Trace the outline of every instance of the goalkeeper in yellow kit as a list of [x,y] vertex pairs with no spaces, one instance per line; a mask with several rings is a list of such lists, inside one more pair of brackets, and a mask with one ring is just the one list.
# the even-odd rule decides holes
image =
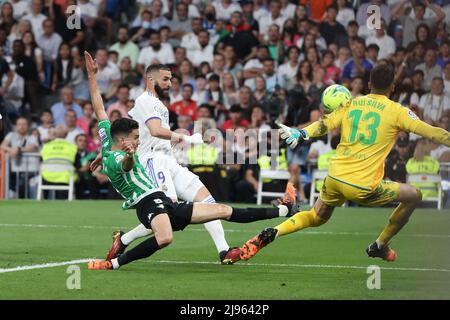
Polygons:
[[385,159],[395,143],[397,134],[401,131],[413,132],[434,142],[450,146],[450,133],[443,129],[431,126],[420,120],[413,112],[388,98],[394,87],[394,69],[388,65],[378,65],[371,71],[369,86],[372,93],[354,99],[318,121],[300,130],[280,125],[280,136],[294,149],[298,143],[311,137],[319,137],[336,128],[341,128],[341,140],[331,161],[328,174],[319,197],[314,206],[308,211],[301,211],[274,228],[267,228],[244,244],[241,250],[239,259],[247,260],[254,256],[259,250],[277,238],[306,228],[320,226],[329,220],[335,207],[340,206],[347,200],[369,206],[381,206],[395,201],[399,202],[389,219],[388,223],[374,243],[370,244],[366,251],[369,257],[377,257],[387,261],[394,261],[398,255],[388,245],[393,236],[401,230],[422,198],[421,192],[411,185],[383,180]]

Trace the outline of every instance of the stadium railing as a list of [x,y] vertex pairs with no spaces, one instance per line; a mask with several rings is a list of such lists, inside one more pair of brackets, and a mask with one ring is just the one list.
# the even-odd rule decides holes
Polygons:
[[[35,189],[33,186],[33,177],[37,176],[39,172],[39,168],[40,154],[37,152],[27,152],[21,154],[20,165],[15,164],[15,169],[13,172],[13,161],[7,153],[3,153],[2,158],[2,167],[0,173],[0,177],[2,177],[3,198],[7,199],[11,198],[10,190],[15,190],[13,198],[19,198],[22,189],[25,198],[34,198],[34,194]],[[9,185],[11,180],[15,185]]]
[[289,172],[286,170],[260,170],[258,185],[257,196],[257,204],[260,205],[262,204],[262,198],[265,197],[281,197],[285,196],[283,192],[273,192],[263,191],[264,178],[265,179],[288,180],[289,180],[291,176]]

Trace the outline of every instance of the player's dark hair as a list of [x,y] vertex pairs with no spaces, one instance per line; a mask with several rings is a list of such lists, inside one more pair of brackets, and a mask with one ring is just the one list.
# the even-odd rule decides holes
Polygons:
[[131,133],[134,129],[138,129],[139,127],[138,122],[134,120],[126,118],[122,118],[114,121],[111,126],[110,131],[111,136],[114,140],[118,135],[127,135]]
[[394,81],[394,71],[393,67],[389,64],[378,64],[371,70],[370,75],[370,80],[373,90],[379,92],[386,92],[390,87]]
[[148,75],[149,73],[158,72],[161,70],[171,71],[171,70],[167,65],[161,64],[152,64],[148,66],[145,73]]

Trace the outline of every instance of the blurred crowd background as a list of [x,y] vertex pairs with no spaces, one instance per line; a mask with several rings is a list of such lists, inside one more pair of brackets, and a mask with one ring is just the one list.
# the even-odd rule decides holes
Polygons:
[[[77,167],[76,198],[116,198],[105,176],[99,172],[90,173],[89,165],[99,151],[100,141],[89,95],[83,56],[84,49],[94,55],[99,66],[98,81],[110,121],[127,116],[137,97],[144,91],[142,74],[150,63],[168,64],[173,72],[170,99],[163,100],[169,110],[172,128],[193,131],[195,120],[219,130],[253,129],[261,133],[269,131],[275,121],[302,128],[324,115],[320,100],[321,94],[328,85],[339,83],[348,87],[354,97],[368,93],[368,74],[376,63],[391,63],[396,69],[396,89],[390,98],[409,108],[425,121],[448,130],[450,123],[450,0],[422,1],[382,0],[297,0],[214,0],[12,0],[0,2],[0,113],[3,117],[3,128],[0,132],[1,150],[10,163],[2,175],[9,174],[9,185],[5,191],[11,197],[32,197],[40,161],[60,150]],[[196,172],[219,201],[255,202],[260,170],[272,167],[270,149],[267,155],[258,155],[257,163],[216,165],[225,149],[250,159],[263,135],[257,135],[256,141],[228,142],[220,151],[207,144],[177,155],[179,162]],[[407,173],[438,173],[442,163],[450,162],[450,150],[402,132],[386,163],[386,178],[405,183]],[[324,138],[310,141],[293,150],[277,149],[277,170],[288,170],[299,191],[299,199],[304,202],[310,196],[309,184],[313,168],[326,169],[339,139],[339,131],[334,131]],[[44,178],[51,183],[67,183],[67,178],[50,174]],[[269,189],[282,190],[286,182],[268,179]],[[380,13],[379,29],[372,29],[371,24]],[[80,14],[79,24],[73,23],[74,14]],[[377,5],[380,10],[368,10],[370,5]],[[79,11],[66,10],[75,4]]]

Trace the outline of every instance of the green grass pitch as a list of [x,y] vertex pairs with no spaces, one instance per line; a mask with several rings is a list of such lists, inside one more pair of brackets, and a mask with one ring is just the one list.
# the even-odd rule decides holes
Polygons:
[[[138,224],[134,210],[126,213],[121,210],[119,201],[80,201],[68,202],[0,201],[0,299],[450,299],[450,212],[427,209],[417,210],[408,224],[393,241],[392,246],[398,252],[398,259],[394,264],[367,258],[364,249],[377,237],[387,220],[392,209],[338,208],[329,223],[317,228],[304,230],[282,238],[261,251],[254,259],[231,266],[220,266],[214,245],[202,225],[189,226],[185,231],[175,233],[173,244],[148,259],[130,264],[117,271],[88,271],[86,263],[80,263],[80,290],[71,290],[66,287],[68,265],[22,270],[16,267],[55,263],[90,258],[104,258],[111,243],[111,233],[118,227],[128,230]],[[240,245],[265,227],[281,223],[282,218],[247,224],[223,223],[230,246]],[[366,283],[369,275],[366,268],[371,265],[378,265],[381,269],[381,289],[369,290]],[[11,268],[14,272],[4,272]]]

